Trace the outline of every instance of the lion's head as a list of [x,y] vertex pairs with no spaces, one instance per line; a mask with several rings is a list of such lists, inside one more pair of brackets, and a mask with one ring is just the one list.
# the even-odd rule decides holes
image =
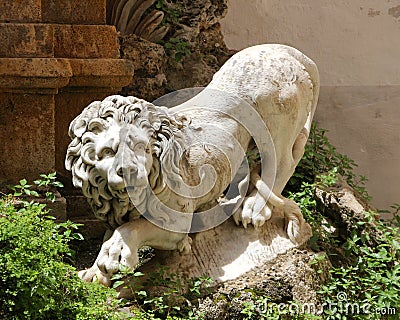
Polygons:
[[162,107],[157,107],[150,103],[134,97],[110,96],[103,100],[94,102],[84,109],[82,113],[71,122],[69,129],[69,135],[73,141],[69,144],[65,163],[67,169],[72,171],[74,186],[81,188],[83,193],[87,198],[97,218],[107,222],[111,227],[115,228],[129,220],[133,219],[146,209],[149,189],[157,196],[167,191],[167,179],[173,179],[179,176],[179,162],[183,143],[180,129],[184,128],[183,120],[170,115],[167,109]]

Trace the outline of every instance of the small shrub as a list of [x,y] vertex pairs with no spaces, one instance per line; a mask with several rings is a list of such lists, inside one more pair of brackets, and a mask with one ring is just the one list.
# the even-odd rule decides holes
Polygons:
[[334,170],[346,180],[348,184],[352,187],[362,196],[367,200],[371,200],[365,188],[365,182],[368,180],[363,176],[359,176],[353,172],[357,165],[355,162],[347,156],[340,153],[337,150],[330,142],[326,135],[328,131],[319,127],[314,123],[313,123],[308,141],[305,147],[304,155],[302,159],[299,163],[293,175],[286,186],[286,191],[297,191],[301,189],[301,185],[305,182],[311,184],[315,183],[318,177],[318,176],[325,175],[330,171]]
[[[24,200],[21,196],[35,196],[40,194],[30,189],[30,185],[23,178],[18,186],[14,187],[14,195],[3,195],[0,200],[0,319],[111,319],[115,313],[109,299],[115,295],[112,291],[96,284],[82,282],[77,275],[77,271],[66,262],[73,253],[68,246],[69,241],[81,237],[74,232],[79,226],[71,222],[56,224],[44,205],[31,200]],[[37,185],[44,188],[44,194],[51,199],[55,199],[47,188],[55,183],[55,175],[42,177],[46,180],[37,180]]]

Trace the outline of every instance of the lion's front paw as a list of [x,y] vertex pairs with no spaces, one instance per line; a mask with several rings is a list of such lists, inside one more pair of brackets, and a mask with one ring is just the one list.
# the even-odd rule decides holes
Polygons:
[[119,229],[115,230],[111,238],[102,244],[101,250],[93,266],[88,269],[80,271],[78,274],[81,279],[88,282],[92,282],[97,281],[106,286],[110,286],[112,277],[113,275],[121,270],[123,266],[129,270],[134,268],[138,264],[139,260],[137,250],[138,248],[134,245],[135,241],[129,236],[129,230],[126,230],[121,226]]
[[116,230],[110,239],[103,243],[102,247],[97,259],[97,266],[103,275],[111,276],[121,270],[122,265],[123,266],[128,269],[133,269],[139,263],[138,250],[139,248],[135,245],[135,241],[127,234],[125,229],[120,228]]
[[180,254],[182,255],[186,255],[190,253],[191,252],[191,248],[192,240],[189,236],[186,235],[186,236],[183,240],[178,243],[177,248]]
[[109,275],[102,273],[98,267],[96,262],[91,268],[84,270],[79,271],[78,274],[79,278],[87,282],[95,282],[97,281],[105,286],[109,287],[111,284],[111,279]]
[[243,201],[242,208],[237,211],[233,216],[236,224],[242,223],[246,229],[248,224],[253,224],[255,228],[259,228],[264,225],[265,222],[271,218],[272,212],[272,205],[266,202],[262,196],[255,190]]

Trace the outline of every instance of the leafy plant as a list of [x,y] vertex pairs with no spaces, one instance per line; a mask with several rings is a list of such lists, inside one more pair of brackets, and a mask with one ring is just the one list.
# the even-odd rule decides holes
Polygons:
[[29,184],[26,179],[20,180],[18,185],[8,187],[14,191],[13,196],[16,197],[20,197],[24,198],[29,197],[39,197],[42,195],[52,202],[54,202],[56,198],[55,192],[57,188],[62,188],[63,184],[56,180],[56,173],[54,172],[47,175],[45,174],[40,174],[40,179],[34,180],[35,189],[32,189],[33,185]]
[[[45,205],[31,200],[19,198],[19,196],[39,196],[37,192],[32,191],[26,180],[22,179],[19,184],[13,188],[14,193],[0,197],[0,318],[15,319],[112,319],[115,314],[114,310],[108,299],[114,296],[113,292],[99,285],[83,282],[78,278],[76,270],[66,262],[73,253],[68,246],[69,240],[82,237],[75,232],[79,225],[69,222],[56,224],[53,218],[49,215]],[[55,174],[42,176],[45,180],[35,183],[46,190],[52,185],[60,186],[55,180]]]
[[313,123],[308,141],[306,145],[304,154],[286,188],[287,191],[296,191],[301,189],[301,184],[304,182],[311,184],[315,183],[318,176],[324,175],[335,168],[336,168],[338,174],[342,176],[347,182],[353,188],[362,196],[367,200],[371,200],[365,188],[366,177],[355,174],[354,169],[358,166],[355,162],[347,156],[340,153],[337,150],[330,142],[326,135],[328,131],[325,129],[319,127],[314,123]]
[[177,24],[179,20],[180,14],[181,16],[181,11],[178,5],[176,4],[168,3],[167,1],[163,0],[157,0],[154,5],[156,9],[158,9],[164,12],[164,17],[163,22],[166,24]]
[[[332,306],[336,305],[336,309],[325,309],[324,319],[397,319],[395,312],[400,310],[400,298],[398,294],[400,287],[400,270],[399,217],[400,205],[393,205],[393,221],[380,221],[377,213],[365,211],[362,218],[348,216],[348,225],[352,228],[346,240],[339,239],[329,230],[333,227],[325,216],[317,210],[315,192],[316,188],[326,188],[335,184],[340,174],[364,199],[371,199],[364,187],[365,177],[358,177],[353,171],[356,165],[351,159],[337,152],[336,148],[332,146],[326,136],[327,131],[314,126],[304,156],[291,180],[286,194],[299,204],[306,219],[312,227],[313,233],[311,240],[312,247],[316,250],[323,248],[328,251],[326,257],[335,262],[338,266],[330,270],[331,280],[320,289],[320,299],[327,304]],[[368,305],[368,311],[346,310],[346,303],[361,308]],[[329,250],[334,247],[339,248],[344,255],[345,259],[338,257],[338,250]],[[378,313],[379,309],[387,313]],[[343,308],[339,311],[338,304]]]
[[189,279],[179,274],[169,272],[167,267],[158,266],[157,272],[154,272],[147,275],[137,271],[130,271],[122,266],[122,271],[111,278],[115,281],[114,288],[121,286],[129,290],[134,298],[135,306],[133,310],[135,318],[144,319],[197,319],[201,318],[201,314],[193,310],[193,305],[197,299],[206,293],[209,293],[209,287],[213,281],[207,277],[201,277],[193,279]]
[[190,47],[190,43],[188,41],[181,39],[171,37],[168,41],[164,43],[164,48],[166,49],[166,53],[173,58],[176,62],[180,62],[185,56],[189,56],[191,53]]

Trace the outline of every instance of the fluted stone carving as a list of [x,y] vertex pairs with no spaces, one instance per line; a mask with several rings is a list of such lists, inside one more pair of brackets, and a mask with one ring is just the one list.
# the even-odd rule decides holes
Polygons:
[[164,12],[159,10],[153,10],[149,11],[149,9],[155,2],[155,0],[110,0],[107,5],[109,11],[107,15],[108,23],[115,25],[118,31],[123,35],[135,34],[151,42],[158,42],[164,38],[169,29],[169,25],[161,25],[164,17]]

